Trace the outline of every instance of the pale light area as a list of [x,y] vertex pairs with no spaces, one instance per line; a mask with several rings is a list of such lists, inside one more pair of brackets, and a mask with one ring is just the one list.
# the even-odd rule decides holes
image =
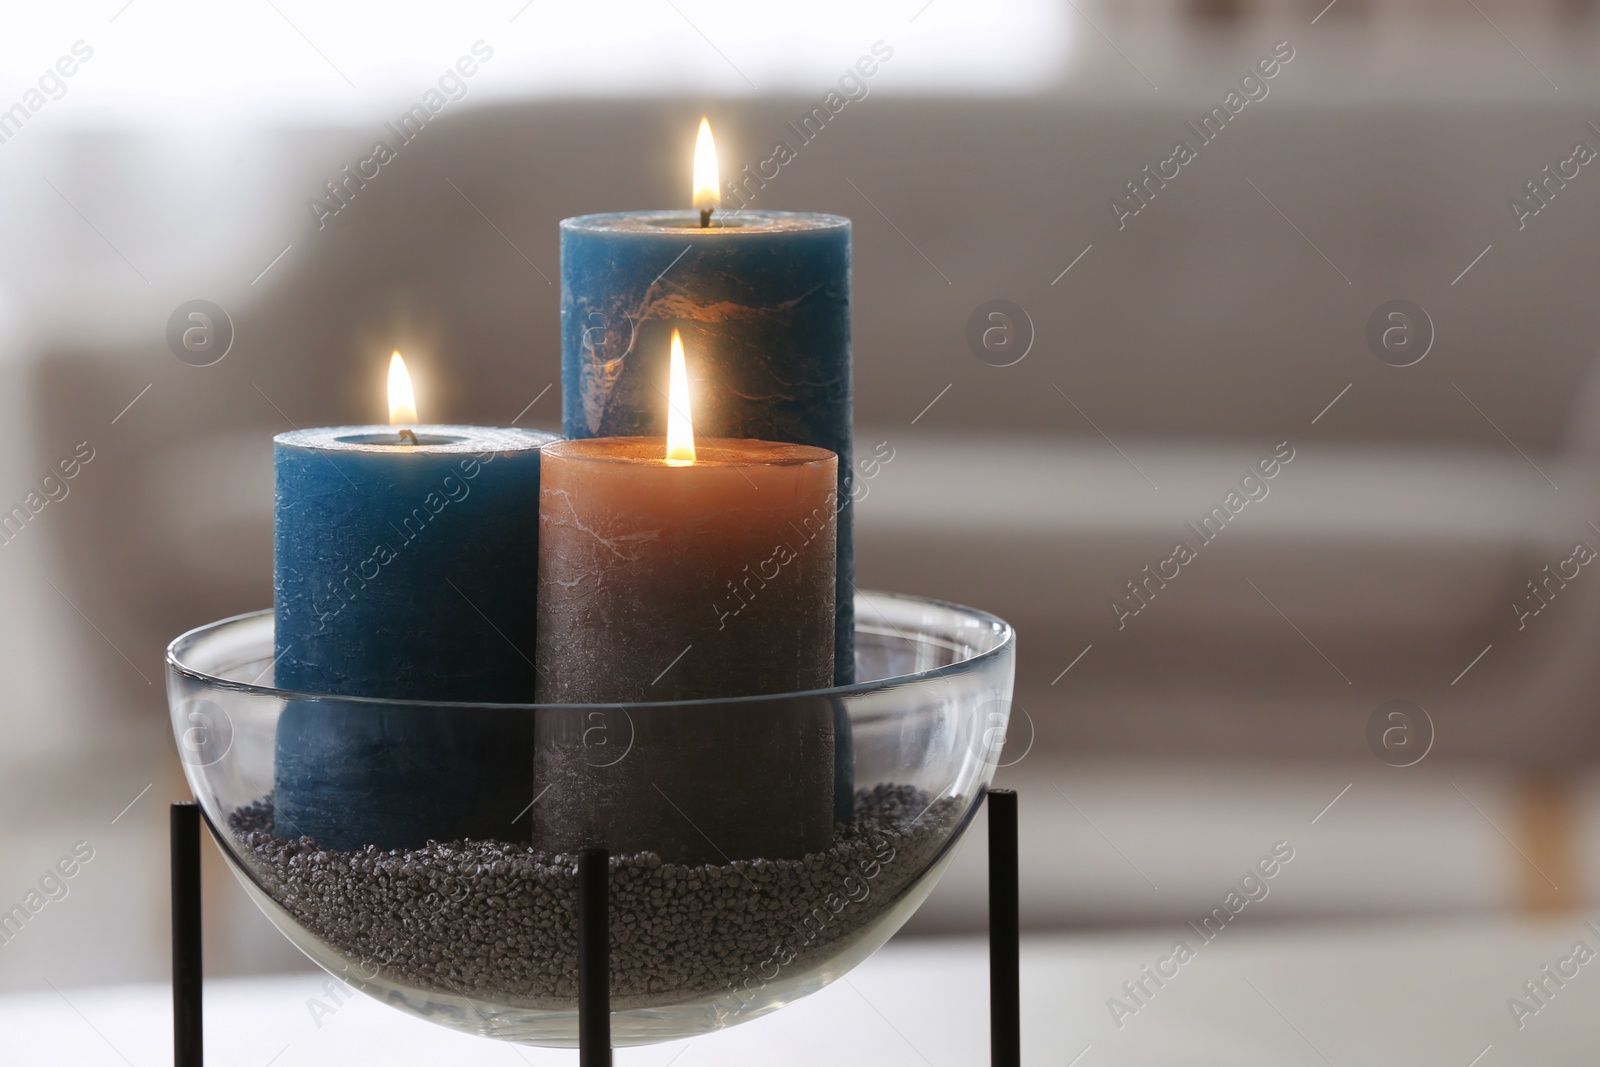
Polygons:
[[390,426],[413,427],[418,423],[415,398],[411,379],[400,352],[392,352],[387,384]]
[[669,400],[666,442],[666,464],[673,466],[693,465],[696,459],[685,356],[679,331],[674,329],[672,333],[669,378]]
[[[442,5],[413,0],[327,4],[298,0],[223,5],[196,0],[101,0],[83,5],[15,5],[0,36],[0,110],[11,106],[46,75],[48,103],[38,111],[55,125],[116,123],[145,128],[209,122],[189,132],[204,139],[247,120],[365,121],[421,99],[430,88],[455,101],[689,94],[723,97],[784,94],[821,95],[835,87],[880,40],[894,55],[864,81],[870,93],[1027,93],[1052,83],[1060,73],[1075,26],[1071,9],[1052,0],[992,0],[982,5],[941,0],[865,5],[846,0],[821,0],[803,5],[751,5],[733,0],[680,0],[675,4],[614,0],[559,5],[542,0]],[[58,90],[48,71],[80,40],[94,53]],[[470,76],[454,71],[463,56],[473,58]]]
[[693,206],[702,211],[716,209],[720,204],[720,184],[716,149],[708,119],[702,117],[695,144],[693,171]]

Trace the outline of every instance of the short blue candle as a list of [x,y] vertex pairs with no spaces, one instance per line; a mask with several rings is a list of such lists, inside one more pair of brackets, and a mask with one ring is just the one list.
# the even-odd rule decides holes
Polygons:
[[563,429],[569,439],[603,436],[659,436],[665,434],[667,365],[672,328],[679,328],[690,362],[696,435],[781,441],[827,448],[839,455],[839,491],[835,684],[854,681],[852,510],[849,505],[852,427],[850,220],[834,215],[748,211],[701,226],[698,211],[595,214],[561,222],[561,277]]
[[[555,436],[534,431],[460,426],[418,426],[414,445],[388,426],[299,430],[275,438],[275,686],[299,692],[403,701],[532,702],[540,447]],[[275,818],[280,837],[310,836],[329,849],[416,847],[431,839],[527,837],[512,825],[532,797],[532,716],[507,716],[490,729],[481,714],[416,704],[294,700],[280,718],[276,745]]]
[[[851,684],[855,679],[852,522],[851,223],[846,217],[822,214],[754,211],[715,217],[708,227],[695,210],[587,215],[561,222],[563,433],[572,439],[606,436],[657,436],[665,434],[667,365],[672,329],[679,329],[689,356],[695,433],[711,437],[755,438],[824,447],[838,454],[835,685]],[[853,772],[848,717],[836,716],[836,819],[853,818]]]

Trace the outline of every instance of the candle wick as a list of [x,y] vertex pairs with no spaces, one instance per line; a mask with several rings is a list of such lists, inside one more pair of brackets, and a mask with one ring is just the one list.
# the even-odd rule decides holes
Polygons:
[[421,444],[415,432],[411,429],[403,429],[399,431],[399,435],[403,442],[407,442],[415,447]]
[[713,209],[708,207],[700,210],[700,224],[701,228],[709,228]]

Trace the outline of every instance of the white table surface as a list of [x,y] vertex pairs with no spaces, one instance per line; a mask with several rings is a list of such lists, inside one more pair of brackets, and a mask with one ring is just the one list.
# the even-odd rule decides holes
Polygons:
[[[1032,939],[1023,946],[1024,1063],[1044,1067],[1129,1067],[1139,1065],[1314,1067],[1472,1067],[1592,1065],[1600,1061],[1600,960],[1585,967],[1519,1032],[1505,1001],[1581,939],[1600,947],[1579,916],[1535,922],[1488,918],[1311,928],[1263,922],[1247,929],[1246,916],[1207,946],[1119,1030],[1105,1004],[1123,982],[1164,954],[1182,930]],[[834,986],[771,1016],[693,1041],[617,1052],[617,1062],[638,1067],[851,1064],[971,1067],[987,1063],[985,952],[979,940],[893,944]],[[207,985],[207,1063],[215,1067],[301,1067],[354,1064],[576,1065],[576,1052],[520,1047],[454,1033],[359,996],[316,1021],[307,1002],[325,998],[320,975],[213,981]],[[169,990],[159,985],[43,990],[0,998],[0,1064],[72,1064],[78,1067],[154,1067],[171,1063]]]

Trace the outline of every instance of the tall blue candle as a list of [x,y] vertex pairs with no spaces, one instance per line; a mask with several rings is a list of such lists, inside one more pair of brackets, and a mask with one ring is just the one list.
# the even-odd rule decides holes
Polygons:
[[[532,702],[540,447],[555,437],[536,431],[458,426],[418,426],[411,441],[385,425],[286,432],[275,439],[275,685],[303,693],[407,701]],[[414,847],[435,839],[527,837],[512,825],[532,797],[532,716],[509,715],[489,729],[480,714],[420,704],[295,700],[282,713],[276,741],[274,817],[280,837],[310,836],[329,849]]]
[[660,436],[665,434],[667,361],[673,328],[681,330],[685,347],[697,354],[692,403],[696,432],[711,437],[754,438],[824,447],[838,454],[835,684],[854,681],[852,523],[850,221],[835,215],[747,211],[702,225],[698,211],[586,215],[561,222],[561,277],[563,429],[569,439],[603,436]]

